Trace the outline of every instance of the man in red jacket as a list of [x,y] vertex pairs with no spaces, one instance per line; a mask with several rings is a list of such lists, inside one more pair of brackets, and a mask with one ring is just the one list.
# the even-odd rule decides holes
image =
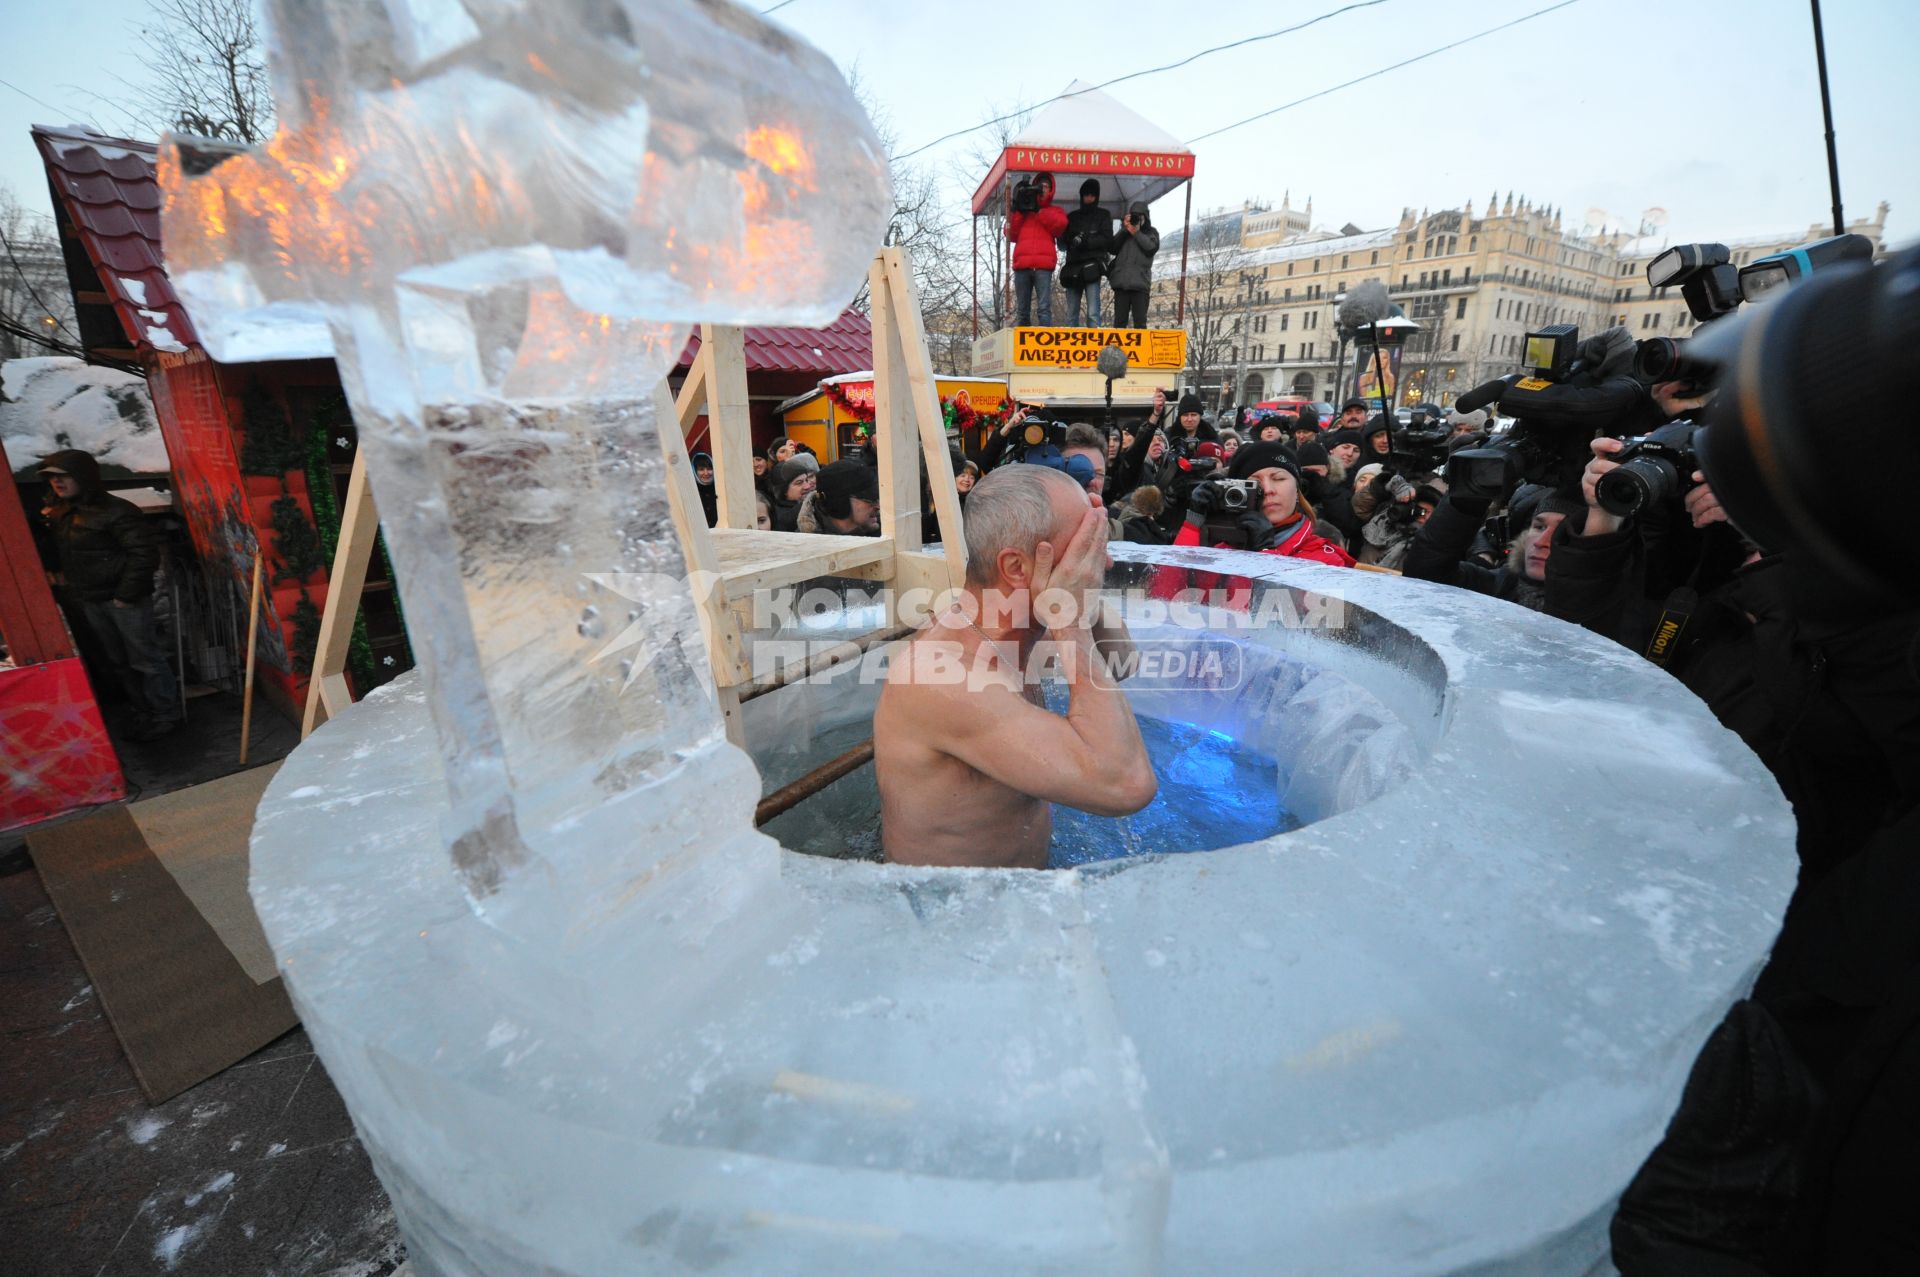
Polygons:
[[1012,211],[1007,220],[1005,235],[1014,245],[1012,258],[1018,327],[1031,324],[1034,295],[1038,292],[1040,325],[1052,325],[1052,278],[1058,255],[1058,240],[1067,227],[1067,213],[1053,205],[1055,179],[1051,173],[1042,172],[1029,179],[1038,190],[1037,208],[1032,212]]

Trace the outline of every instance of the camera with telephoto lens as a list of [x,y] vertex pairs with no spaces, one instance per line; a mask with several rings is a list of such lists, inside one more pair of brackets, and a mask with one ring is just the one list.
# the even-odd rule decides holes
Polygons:
[[1647,506],[1663,504],[1683,496],[1694,486],[1692,475],[1701,467],[1693,444],[1699,427],[1688,419],[1664,426],[1641,437],[1626,440],[1626,447],[1614,456],[1619,466],[1600,477],[1595,486],[1596,498],[1603,509],[1621,518],[1633,516]]
[[[1842,262],[1872,260],[1872,241],[1857,233],[1830,237],[1760,258],[1742,267],[1733,266],[1727,245],[1715,243],[1684,244],[1667,250],[1650,261],[1646,272],[1650,289],[1657,296],[1662,289],[1678,286],[1696,324],[1703,327],[1735,311],[1744,302],[1757,301],[1792,282]],[[1688,338],[1657,337],[1637,343],[1635,374],[1648,383],[1681,382],[1697,395],[1710,387],[1715,369],[1689,353]]]
[[1041,184],[1030,178],[1023,178],[1014,185],[1011,195],[1011,211],[1029,214],[1036,213],[1039,208]]

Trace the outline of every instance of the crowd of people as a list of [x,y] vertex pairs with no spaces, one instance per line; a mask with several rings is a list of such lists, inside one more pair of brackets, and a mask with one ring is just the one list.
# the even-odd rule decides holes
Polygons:
[[1132,201],[1118,219],[1101,203],[1102,189],[1097,178],[1082,181],[1076,207],[1066,212],[1055,203],[1055,178],[1044,171],[1022,185],[1022,195],[1006,216],[1005,236],[1011,243],[1017,326],[1028,326],[1037,314],[1041,326],[1053,325],[1053,286],[1056,276],[1066,298],[1066,327],[1101,326],[1103,280],[1113,293],[1113,323],[1115,327],[1145,328],[1154,257],[1160,246],[1160,233],[1152,226],[1147,203]]

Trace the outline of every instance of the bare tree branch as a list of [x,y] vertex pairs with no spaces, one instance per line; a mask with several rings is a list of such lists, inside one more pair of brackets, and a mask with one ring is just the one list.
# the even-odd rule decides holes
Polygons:
[[79,354],[76,322],[62,255],[50,219],[30,213],[4,184],[0,184],[0,360],[53,353]]
[[273,131],[273,107],[264,52],[251,0],[148,0],[150,14],[140,28],[140,59],[149,79],[135,88],[131,108],[155,130],[170,130],[253,145],[265,141]]

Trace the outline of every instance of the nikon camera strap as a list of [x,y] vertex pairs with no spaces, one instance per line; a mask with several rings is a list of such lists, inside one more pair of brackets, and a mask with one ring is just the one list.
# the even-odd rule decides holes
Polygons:
[[1664,668],[1668,666],[1680,648],[1687,629],[1697,610],[1699,603],[1699,593],[1690,585],[1683,585],[1673,590],[1667,597],[1644,654],[1650,661]]

